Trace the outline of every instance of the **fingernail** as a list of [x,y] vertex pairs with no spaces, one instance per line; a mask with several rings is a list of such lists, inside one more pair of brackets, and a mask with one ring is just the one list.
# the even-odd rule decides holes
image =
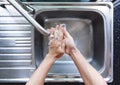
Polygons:
[[62,24],[60,25],[64,28],[66,28],[66,24]]

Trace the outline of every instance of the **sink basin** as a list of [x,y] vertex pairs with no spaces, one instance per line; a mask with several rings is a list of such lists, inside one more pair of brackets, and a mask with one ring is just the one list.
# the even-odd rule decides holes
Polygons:
[[[103,19],[101,15],[95,12],[85,11],[73,11],[65,10],[67,11],[57,10],[52,10],[48,11],[40,12],[36,15],[36,21],[40,23],[44,28],[49,29],[50,27],[54,27],[58,24],[66,24],[66,27],[70,34],[71,34],[75,41],[75,43],[78,48],[83,54],[85,57],[91,64],[96,65],[95,68],[98,70],[103,67],[104,61],[104,28]],[[43,54],[41,55],[45,56],[48,51],[47,52],[48,45],[48,41],[47,37],[42,36],[44,37],[42,38],[40,43],[41,43],[43,47],[39,48],[43,50]],[[71,59],[68,55],[64,55],[63,57],[59,59],[56,63],[60,63],[59,64],[63,63],[65,64],[70,63],[74,64],[73,63]],[[63,69],[66,70],[71,71],[68,69]],[[59,72],[61,72],[60,70]],[[88,15],[89,14],[91,15]],[[48,18],[45,18],[46,17]],[[102,23],[99,23],[100,22]],[[77,69],[76,70],[77,72]]]
[[[81,52],[90,64],[103,76],[106,81],[111,82],[113,81],[113,49],[113,27],[113,18],[112,20],[113,14],[113,10],[112,4],[107,2],[108,3],[80,3],[76,4],[66,3],[52,4],[48,3],[44,4],[44,7],[40,8],[39,6],[38,10],[34,16],[35,20],[40,24],[46,29],[49,29],[50,27],[54,27],[58,24],[66,24],[66,27],[69,32],[74,39],[76,46]],[[57,60],[50,70],[46,79],[46,81],[56,82],[65,81],[78,81],[82,82],[83,81],[74,63],[70,57],[66,54],[64,54],[61,58]],[[41,63],[48,51],[48,36],[44,36],[41,34],[36,30],[35,31],[35,52],[36,62],[37,66]]]

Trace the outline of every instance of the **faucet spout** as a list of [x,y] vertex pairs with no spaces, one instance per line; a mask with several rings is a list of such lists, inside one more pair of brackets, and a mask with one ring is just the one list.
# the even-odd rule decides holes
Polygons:
[[27,13],[29,12],[27,12],[18,4],[16,0],[8,0],[9,3],[17,9],[15,10],[17,10],[30,22],[39,32],[45,36],[49,35],[50,33],[46,30],[38,23]]

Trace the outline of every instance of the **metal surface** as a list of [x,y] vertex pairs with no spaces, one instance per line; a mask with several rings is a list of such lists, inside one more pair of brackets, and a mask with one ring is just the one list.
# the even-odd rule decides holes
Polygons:
[[115,0],[114,3],[114,8],[120,5],[120,0]]
[[[83,54],[86,58],[86,60],[87,58],[90,62],[92,58],[91,58],[93,55],[93,42],[92,44],[93,40],[93,30],[91,20],[87,19],[71,18],[53,18],[48,19],[45,19],[44,24],[45,22],[44,27],[44,28],[49,29],[50,27],[54,27],[58,24],[62,24],[62,23],[66,24],[66,27],[69,32],[72,36],[75,41],[75,43],[78,48]],[[48,41],[47,43],[48,39],[45,37],[44,36],[43,47],[44,45],[43,50],[43,52],[44,56],[45,56],[47,52],[48,52],[46,48],[48,48]],[[57,61],[55,62],[66,61],[72,61],[72,59],[67,55],[65,55],[62,57]],[[82,36],[80,37],[77,36]]]
[[0,7],[0,82],[26,82],[31,75],[34,71],[36,69],[34,53],[34,34],[33,25],[32,27],[25,18],[21,16],[21,14],[17,12],[18,11],[14,9],[14,7],[8,4],[5,4],[6,8],[4,8]]
[[31,7],[28,5],[23,3],[19,0],[16,0],[17,3],[24,9],[29,13],[34,14],[35,10]]
[[96,2],[112,2],[114,0],[96,0]]
[[[27,3],[39,11],[36,13],[34,17],[38,23],[39,22],[43,27],[49,28],[51,26],[55,25],[55,22],[59,23],[66,24],[67,28],[67,29],[75,39],[77,47],[82,51],[85,57],[92,66],[94,66],[97,71],[103,76],[106,81],[111,82],[112,82],[113,78],[113,7],[111,3],[78,3],[73,2],[71,3],[64,3],[66,2],[56,3],[52,2],[50,3],[46,3],[42,2],[40,3],[36,2],[38,3]],[[0,7],[0,47],[1,51],[0,56],[0,82],[26,82],[34,71],[36,67],[36,65],[38,66],[42,61],[46,52],[47,47],[45,43],[47,44],[46,38],[37,30],[33,30],[31,25],[29,24],[27,20],[23,18],[21,14],[14,9],[8,2],[7,4],[3,3],[5,4],[7,9]],[[76,67],[72,61],[69,57],[65,55],[62,59],[57,60],[49,72],[45,81],[46,82],[81,82],[83,81]],[[36,59],[36,63],[35,61],[34,59]]]
[[11,4],[24,16],[36,29],[41,33],[46,36],[47,35],[49,35],[49,32],[47,31],[39,24],[25,11],[17,2],[16,0],[9,0],[7,1],[11,3],[9,4]]
[[[52,25],[53,27],[57,24],[66,24],[67,28],[67,29],[74,38],[76,45],[78,48],[83,54],[88,61],[103,77],[106,81],[111,82],[112,82],[113,78],[113,31],[113,8],[112,3],[107,3],[109,2],[105,3],[71,3],[58,3],[60,4],[54,3],[45,3],[41,5],[42,4],[35,3],[37,4],[33,7],[36,7],[38,10],[34,16],[35,20],[40,24],[46,29],[50,28]],[[65,82],[63,81],[73,82],[77,81],[82,82],[82,78],[73,62],[68,55],[64,55],[62,58],[55,62],[55,63],[50,70],[46,79],[47,82]],[[36,56],[37,60],[37,64],[39,65],[43,59],[45,55],[48,51],[46,50],[48,49],[47,45],[48,41],[47,37],[41,36],[43,35],[37,34],[40,32],[35,31],[35,38],[36,38],[35,42],[39,43],[37,44],[35,44],[36,49],[34,53],[41,56]],[[38,42],[37,40],[39,36],[40,41]],[[38,52],[37,50],[42,50],[42,52]]]

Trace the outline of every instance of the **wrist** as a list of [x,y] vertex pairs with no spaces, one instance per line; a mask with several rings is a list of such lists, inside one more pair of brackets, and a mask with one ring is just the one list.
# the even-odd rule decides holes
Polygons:
[[56,60],[55,55],[49,53],[46,55],[46,59],[49,60],[53,61],[54,63]]
[[70,50],[69,56],[70,55],[71,56],[78,52],[79,51],[76,47],[72,47]]

